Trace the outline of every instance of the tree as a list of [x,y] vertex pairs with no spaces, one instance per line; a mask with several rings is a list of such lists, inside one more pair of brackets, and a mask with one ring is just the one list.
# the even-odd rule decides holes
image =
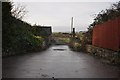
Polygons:
[[2,41],[3,49],[1,50],[5,51],[4,50],[8,51],[8,47],[10,47],[11,39],[11,35],[13,34],[11,34],[13,31],[11,25],[12,27],[12,18],[11,11],[12,7],[11,2],[2,2],[2,39],[3,43]]
[[103,23],[107,21],[115,18],[119,16],[120,16],[120,1],[116,3],[111,6],[111,8],[104,10],[103,9],[100,13],[99,11],[99,15],[98,13],[97,15],[94,19],[94,22],[89,26],[95,26],[95,25]]
[[120,16],[120,1],[116,3],[111,6],[111,8],[104,10],[103,9],[100,13],[99,11],[99,15],[98,13],[94,19],[94,22],[91,24],[90,25],[88,28],[88,33],[87,31],[86,37],[87,39],[86,40],[90,43],[92,43],[92,39],[93,27],[96,25],[103,23],[107,21],[115,18]]
[[11,11],[12,15],[13,16],[18,19],[22,20],[27,12],[25,8],[26,7],[19,4],[15,6],[14,4],[13,7]]

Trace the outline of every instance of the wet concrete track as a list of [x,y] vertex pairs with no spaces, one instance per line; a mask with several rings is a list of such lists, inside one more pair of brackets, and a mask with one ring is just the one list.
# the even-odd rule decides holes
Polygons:
[[5,58],[3,58],[2,70],[2,76],[6,78],[53,78],[51,77],[60,78],[116,78],[120,76],[119,73],[119,68],[114,66],[112,66],[105,64],[101,63],[101,61],[100,60],[93,57],[85,53],[75,52],[71,51],[68,47],[69,46],[63,45],[59,45],[61,46],[51,46],[48,50],[41,52],[33,53],[22,55]]

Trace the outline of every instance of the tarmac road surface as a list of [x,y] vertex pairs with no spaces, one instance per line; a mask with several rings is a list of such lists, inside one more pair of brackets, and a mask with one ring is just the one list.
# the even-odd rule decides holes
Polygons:
[[120,76],[120,71],[118,67],[107,65],[109,64],[103,64],[100,60],[95,58],[92,56],[85,53],[71,51],[67,45],[60,45],[56,46],[52,46],[48,49],[45,51],[41,52],[31,53],[23,55],[15,56],[4,58],[2,60],[2,76],[5,78],[53,78],[51,77],[58,78],[116,78]]

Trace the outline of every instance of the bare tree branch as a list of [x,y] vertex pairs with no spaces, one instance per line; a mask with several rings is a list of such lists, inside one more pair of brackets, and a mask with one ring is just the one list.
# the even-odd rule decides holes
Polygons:
[[21,6],[19,3],[17,6],[13,5],[13,8],[11,12],[12,14],[12,16],[16,17],[18,19],[22,20],[27,12],[25,8],[25,6]]

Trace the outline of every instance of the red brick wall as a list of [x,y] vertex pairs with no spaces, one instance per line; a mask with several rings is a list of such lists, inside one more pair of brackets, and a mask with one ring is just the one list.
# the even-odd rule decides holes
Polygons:
[[116,51],[119,49],[120,43],[120,17],[113,20],[110,20],[102,24],[96,25],[93,29],[93,33],[92,44],[96,46],[104,48],[109,49]]

